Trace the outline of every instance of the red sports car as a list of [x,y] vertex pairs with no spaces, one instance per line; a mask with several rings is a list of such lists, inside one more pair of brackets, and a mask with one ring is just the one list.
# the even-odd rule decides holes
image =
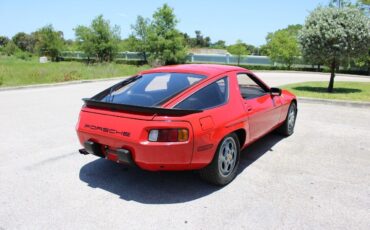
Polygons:
[[241,150],[262,136],[275,129],[287,136],[293,134],[297,112],[297,101],[295,96],[287,91],[269,87],[249,70],[235,66],[190,64],[188,65],[165,66],[144,71],[135,76],[126,79],[99,93],[91,98],[85,99],[76,128],[80,143],[85,147],[79,153],[86,154],[91,154],[124,164],[134,165],[146,170],[200,170],[201,177],[214,184],[225,185],[234,179],[237,173]]

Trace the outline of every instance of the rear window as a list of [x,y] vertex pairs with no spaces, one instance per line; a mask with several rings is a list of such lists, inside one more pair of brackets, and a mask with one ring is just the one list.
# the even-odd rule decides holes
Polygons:
[[201,80],[205,78],[205,76],[193,74],[181,73],[153,73],[151,74],[145,74],[136,78],[136,79],[128,84],[124,85],[113,90],[103,97],[101,101],[105,102],[130,105],[150,107],[154,106],[158,106]]

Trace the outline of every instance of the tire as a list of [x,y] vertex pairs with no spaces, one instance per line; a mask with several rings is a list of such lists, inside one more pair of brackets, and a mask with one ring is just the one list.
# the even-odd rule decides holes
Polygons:
[[292,102],[289,107],[287,116],[284,122],[277,130],[279,133],[285,136],[289,136],[293,134],[294,132],[295,123],[297,115],[297,106],[295,102]]
[[206,167],[200,171],[200,177],[206,181],[219,186],[223,186],[229,183],[236,177],[239,163],[240,155],[240,146],[238,138],[235,133],[231,133],[222,139],[218,147],[211,163]]

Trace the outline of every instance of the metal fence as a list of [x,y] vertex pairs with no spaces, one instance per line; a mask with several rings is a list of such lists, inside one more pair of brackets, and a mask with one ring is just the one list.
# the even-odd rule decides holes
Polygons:
[[187,58],[188,62],[193,63],[212,63],[233,64],[238,64],[238,58],[239,60],[239,64],[243,65],[274,65],[274,64],[270,59],[269,57],[265,56],[252,56],[254,55],[246,56],[240,56],[240,59],[238,56],[225,54],[227,55],[201,54],[189,54]]
[[[224,54],[188,54],[187,59],[187,63],[203,63],[234,64],[238,64],[239,57],[235,55]],[[245,65],[268,66],[272,66],[281,65],[278,63],[274,63],[269,57],[265,56],[259,56],[249,55],[247,56],[241,56],[239,62],[240,65]],[[142,53],[138,52],[118,52],[116,55],[115,60],[124,61],[143,61],[144,59]],[[88,58],[83,52],[79,51],[63,51],[61,54],[61,58],[71,60],[84,60]],[[299,67],[304,66],[310,66],[303,64],[301,59],[296,59],[293,65]],[[95,59],[94,57],[90,57],[90,59]]]

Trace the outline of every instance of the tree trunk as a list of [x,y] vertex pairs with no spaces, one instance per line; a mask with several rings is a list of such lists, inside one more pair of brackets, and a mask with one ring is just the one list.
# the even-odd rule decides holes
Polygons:
[[328,92],[331,93],[333,92],[334,84],[335,73],[336,67],[336,60],[334,59],[331,64],[331,74],[330,81],[328,87]]
[[148,63],[147,59],[147,55],[145,51],[143,53],[144,62],[147,63]]

